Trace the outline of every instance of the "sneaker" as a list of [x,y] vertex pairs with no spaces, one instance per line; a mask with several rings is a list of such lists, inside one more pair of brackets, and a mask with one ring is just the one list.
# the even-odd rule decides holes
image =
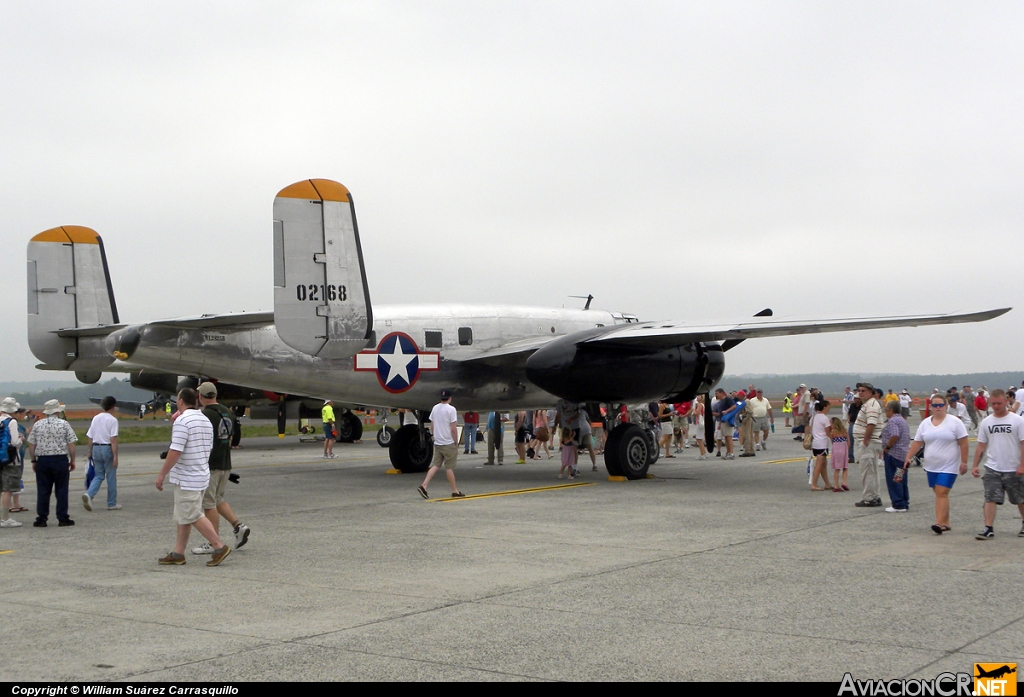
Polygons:
[[92,513],[93,509],[92,502],[92,498],[87,494],[83,494],[82,498],[84,509]]
[[1022,529],[1021,530],[1018,534],[1018,537],[1024,537],[1024,525],[1022,525]]
[[761,450],[761,446],[760,443],[756,443],[755,446],[755,452]]
[[734,460],[736,459],[736,455],[737,454],[734,453],[730,454],[725,454],[724,459],[730,460]]
[[974,537],[978,540],[986,540],[994,538],[994,530],[991,526],[987,526]]
[[451,494],[451,498],[464,498],[466,495],[460,491],[456,491],[458,492],[454,492]]
[[185,555],[178,555],[172,551],[162,558],[158,559],[158,563],[162,565],[185,565],[186,563]]
[[418,493],[420,494],[423,499],[429,499],[429,496],[426,489],[425,489],[422,485],[417,488]]
[[722,457],[721,452],[722,451],[716,451],[715,456],[718,457]]
[[225,545],[218,550],[213,551],[211,560],[206,563],[206,566],[211,567],[219,565],[232,551],[228,545]]
[[116,510],[120,510],[122,509],[122,505],[118,504],[116,504],[112,506],[108,506],[107,509],[109,511]]
[[58,524],[59,527],[73,526],[75,525],[75,521],[69,518],[68,519],[60,520]]
[[854,504],[857,507],[879,507],[882,505],[880,500],[873,500],[871,501],[859,501]]
[[10,519],[0,520],[0,527],[21,527],[23,524],[12,518],[8,518]]
[[767,451],[766,442],[765,442],[761,444],[761,450],[763,451]]
[[525,464],[525,460],[520,459],[515,461],[515,464]]
[[194,555],[199,555],[212,554],[214,550],[209,542],[204,542],[201,546],[195,547],[191,550]]
[[[897,513],[908,512],[908,509],[897,509],[893,507],[888,507],[884,511],[891,513]],[[842,490],[834,489],[834,491],[840,491]]]
[[249,526],[240,522],[233,532],[235,537],[236,546],[235,549],[238,549],[244,546],[247,542],[250,532]]
[[33,527],[42,528],[44,528],[48,526],[48,525],[47,521],[43,520],[38,520],[38,519],[33,522]]
[[598,468],[595,464],[592,468],[593,473],[598,471]]

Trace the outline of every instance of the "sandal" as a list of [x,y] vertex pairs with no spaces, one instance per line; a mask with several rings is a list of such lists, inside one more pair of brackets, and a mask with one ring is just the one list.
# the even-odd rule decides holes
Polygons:
[[9,512],[13,513],[22,512],[27,512],[29,509],[25,507],[12,507],[14,508],[9,508]]
[[931,525],[931,529],[935,534],[940,535],[945,531],[949,531],[952,529],[948,526],[940,526],[937,524]]

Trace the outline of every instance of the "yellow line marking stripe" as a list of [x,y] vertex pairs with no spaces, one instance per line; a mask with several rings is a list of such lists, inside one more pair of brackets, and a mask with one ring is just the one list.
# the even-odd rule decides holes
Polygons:
[[784,459],[768,461],[763,462],[762,464],[780,464],[798,462],[804,462],[811,456],[809,455],[806,457],[800,457]]
[[428,504],[429,503],[460,501],[516,495],[581,487],[596,485],[595,481],[594,482],[578,483],[512,490],[465,496],[457,498],[447,498],[427,499]]
[[0,550],[0,555],[13,553],[13,550]]

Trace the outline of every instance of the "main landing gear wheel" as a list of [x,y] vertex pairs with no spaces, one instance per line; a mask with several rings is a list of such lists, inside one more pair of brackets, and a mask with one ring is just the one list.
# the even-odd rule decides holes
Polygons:
[[660,456],[660,450],[658,442],[653,431],[644,429],[644,433],[647,435],[650,445],[650,449],[648,455],[648,466],[655,464]]
[[433,455],[433,443],[429,436],[421,441],[418,424],[409,424],[399,428],[392,437],[389,446],[389,456],[393,466],[404,474],[424,472],[429,468]]
[[378,445],[383,448],[388,448],[396,433],[395,429],[385,425],[378,431],[376,438]]
[[[614,429],[609,436],[605,450],[606,466],[610,474],[618,476],[624,476],[628,479],[633,480],[645,478],[651,463],[652,452],[657,446],[653,444],[649,433],[635,424],[622,424]],[[658,459],[655,453],[654,460]]]
[[335,423],[337,442],[350,443],[361,439],[363,428],[362,423],[356,415],[350,412],[345,412]]

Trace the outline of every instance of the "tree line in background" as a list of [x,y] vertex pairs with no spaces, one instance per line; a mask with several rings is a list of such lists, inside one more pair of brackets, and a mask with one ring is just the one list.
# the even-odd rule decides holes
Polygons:
[[827,397],[841,394],[846,386],[852,387],[858,382],[868,382],[884,391],[890,388],[897,392],[905,388],[913,395],[928,395],[935,387],[944,392],[952,386],[959,388],[970,384],[974,389],[984,384],[988,389],[999,388],[1004,389],[1011,385],[1019,386],[1024,378],[1024,371],[1008,372],[978,373],[936,375],[825,373],[779,375],[752,375],[726,376],[721,383],[726,389],[740,389],[752,384],[772,395],[783,395],[794,390],[801,383],[819,388]]

